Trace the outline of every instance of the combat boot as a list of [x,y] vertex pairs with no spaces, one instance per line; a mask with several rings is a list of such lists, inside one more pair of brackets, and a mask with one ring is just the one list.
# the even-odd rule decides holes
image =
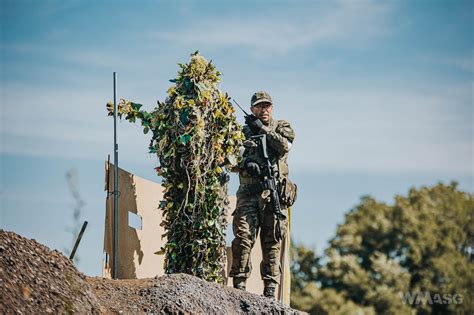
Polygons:
[[246,278],[240,277],[234,277],[233,280],[233,287],[240,290],[245,291],[246,289]]
[[267,287],[264,287],[263,295],[266,297],[275,299],[275,287],[269,286],[265,286]]

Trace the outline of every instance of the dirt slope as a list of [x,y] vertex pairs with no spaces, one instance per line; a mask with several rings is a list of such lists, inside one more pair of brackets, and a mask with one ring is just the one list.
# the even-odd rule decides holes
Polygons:
[[297,314],[296,311],[274,300],[257,295],[216,284],[204,281],[196,277],[185,274],[172,274],[153,279],[127,280],[111,280],[100,278],[89,278],[88,280],[101,304],[109,311],[123,311],[127,313],[137,311],[156,313],[188,313],[211,314],[242,314],[249,313],[282,314]]
[[174,314],[297,314],[298,312],[274,300],[213,283],[209,283],[198,278],[184,274],[167,275],[153,279],[127,280],[113,280],[95,277],[87,277],[80,273],[71,262],[58,251],[51,251],[45,246],[11,232],[0,231],[0,313],[139,313]]
[[47,313],[97,313],[99,309],[99,303],[85,279],[84,275],[78,271],[69,260],[56,250],[52,251],[45,246],[34,241],[22,237],[14,233],[0,230],[0,313],[24,313],[28,314]]

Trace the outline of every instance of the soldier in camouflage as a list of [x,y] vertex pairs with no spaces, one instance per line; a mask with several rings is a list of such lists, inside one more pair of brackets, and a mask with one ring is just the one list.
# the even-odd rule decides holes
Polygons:
[[[268,190],[262,191],[262,179],[261,174],[263,162],[261,151],[257,148],[246,147],[244,152],[242,161],[238,168],[240,184],[237,194],[237,204],[234,212],[233,225],[234,239],[232,243],[232,252],[233,260],[230,275],[233,279],[234,288],[245,290],[246,280],[250,275],[252,268],[250,254],[260,230],[260,236],[263,260],[260,266],[261,277],[264,282],[264,296],[274,298],[276,288],[279,283],[281,273],[280,258],[280,251],[281,247],[280,240],[284,238],[286,232],[288,211],[286,205],[282,202],[281,207],[284,218],[278,220],[273,212]],[[253,115],[247,117],[243,132],[248,140],[251,135],[266,134],[267,138],[268,153],[273,168],[279,183],[285,182],[288,177],[288,170],[287,159],[289,151],[295,136],[292,128],[289,123],[283,120],[272,120],[272,99],[268,93],[261,91],[255,93],[251,99],[251,110]],[[281,232],[281,238],[276,235],[276,224],[280,224]]]

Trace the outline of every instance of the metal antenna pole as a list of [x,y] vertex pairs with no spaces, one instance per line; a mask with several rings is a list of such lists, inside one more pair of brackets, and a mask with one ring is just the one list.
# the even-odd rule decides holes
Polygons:
[[112,278],[117,280],[118,272],[118,155],[117,132],[117,112],[116,89],[117,73],[113,71],[113,85],[114,107],[114,214],[113,219],[114,223],[113,228],[113,267]]

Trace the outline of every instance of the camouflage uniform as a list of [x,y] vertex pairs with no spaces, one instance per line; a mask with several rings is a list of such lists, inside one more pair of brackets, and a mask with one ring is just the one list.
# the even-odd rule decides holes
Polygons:
[[[237,194],[237,204],[234,212],[233,225],[234,239],[232,243],[232,253],[233,259],[230,276],[234,278],[234,284],[237,278],[247,279],[250,275],[252,268],[250,258],[250,253],[260,230],[260,236],[263,260],[260,266],[261,277],[266,287],[276,287],[279,282],[281,272],[280,261],[280,251],[281,245],[275,234],[277,221],[273,212],[268,191],[262,191],[260,187],[261,177],[250,176],[241,164],[239,170],[240,185]],[[283,120],[271,120],[268,125],[264,127],[260,133],[266,133],[268,153],[277,178],[279,182],[288,176],[287,158],[290,147],[294,139],[294,132],[289,123]],[[264,165],[260,148],[246,148],[243,154],[243,160],[250,158],[259,164]],[[282,212],[286,217],[279,220],[283,239],[286,232],[287,222],[287,207],[281,203]],[[243,130],[247,138],[254,134],[246,124]]]

